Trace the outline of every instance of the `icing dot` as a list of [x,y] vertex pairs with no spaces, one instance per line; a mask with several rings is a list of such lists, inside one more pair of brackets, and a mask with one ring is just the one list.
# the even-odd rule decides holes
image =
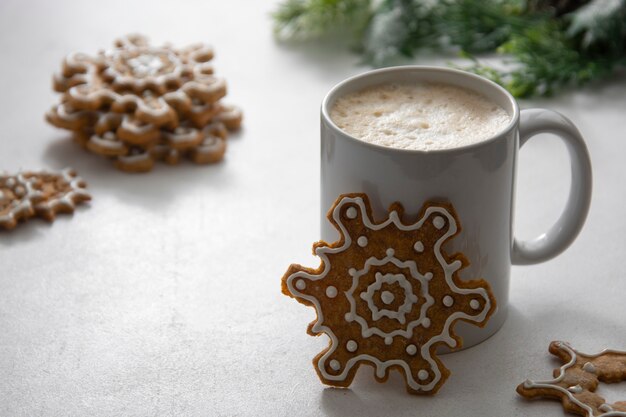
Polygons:
[[346,349],[350,352],[354,352],[356,351],[358,347],[357,343],[353,340],[349,340],[346,344]]
[[425,274],[424,277],[427,280],[431,280],[433,278],[433,274],[430,272],[429,272]]
[[357,216],[357,210],[353,207],[349,207],[346,211],[346,216],[350,219],[355,219]]
[[295,286],[298,290],[304,290],[306,287],[306,282],[303,280],[301,279],[296,281]]
[[390,256],[394,256],[395,252],[394,249],[390,248],[389,247],[386,251],[387,256],[392,257]]
[[429,375],[427,371],[425,370],[420,370],[417,375],[420,380],[424,380],[427,379]]
[[594,365],[591,362],[587,362],[583,365],[582,369],[587,372],[591,373],[595,373],[596,369]]
[[351,322],[354,321],[353,315],[350,313],[346,313],[345,315],[345,319],[347,322]]
[[381,295],[381,298],[384,304],[390,304],[394,301],[395,297],[390,291],[383,291]]
[[417,252],[423,252],[424,248],[424,246],[422,242],[421,241],[417,241],[414,245],[414,250]]
[[454,304],[454,300],[451,296],[447,295],[445,296],[444,296],[442,301],[445,307],[450,307]]
[[598,410],[605,412],[609,412],[614,411],[613,407],[610,405],[605,403],[605,404],[600,405],[598,408]]
[[580,385],[576,385],[574,386],[570,386],[567,390],[570,392],[575,393],[579,393],[583,391],[582,387]]
[[348,271],[349,275],[354,276],[356,273],[357,272],[355,268],[350,268]]
[[360,247],[364,247],[367,246],[368,242],[368,240],[366,236],[361,236],[357,239],[357,243]]
[[407,354],[411,355],[415,355],[417,352],[417,347],[413,344],[409,344],[406,348],[406,350]]
[[389,345],[391,344],[393,340],[392,337],[388,337],[390,336],[386,337],[385,338],[385,344]]
[[433,219],[433,225],[438,229],[440,229],[445,225],[445,221],[442,217],[438,216]]
[[426,319],[425,317],[422,323],[422,326],[425,328],[429,328],[431,324],[431,323],[430,319],[426,317]]
[[476,310],[480,308],[480,304],[478,300],[474,299],[472,300],[471,300],[469,304],[472,309]]
[[328,286],[326,290],[326,294],[328,298],[332,298],[336,297],[338,292],[336,287],[332,286]]
[[338,360],[332,359],[329,364],[331,369],[335,370],[333,371],[338,371],[341,367],[341,366]]

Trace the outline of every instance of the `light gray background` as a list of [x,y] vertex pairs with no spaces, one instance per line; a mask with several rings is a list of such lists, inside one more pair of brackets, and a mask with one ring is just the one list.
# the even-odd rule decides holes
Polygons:
[[[277,45],[271,37],[269,14],[275,2],[233,1],[154,2],[150,1],[62,2],[1,0],[0,13],[0,168],[8,170],[73,167],[89,182],[94,201],[73,216],[61,216],[52,226],[36,219],[10,233],[0,233],[0,416],[170,415],[235,416],[327,416],[431,415],[532,416],[563,415],[557,402],[527,403],[516,396],[513,388],[527,377],[548,378],[556,364],[546,351],[550,340],[567,340],[584,350],[594,351],[606,347],[626,349],[625,219],[626,82],[621,78],[549,100],[521,103],[522,108],[540,104],[560,111],[575,120],[588,141],[594,166],[595,188],[589,221],[575,244],[558,259],[538,266],[513,268],[510,317],[498,334],[479,346],[443,358],[453,374],[435,398],[407,396],[398,374],[384,384],[375,383],[370,367],[361,368],[350,391],[322,387],[309,361],[328,343],[326,337],[312,338],[304,333],[315,312],[280,294],[280,277],[292,261],[313,266],[319,262],[309,252],[318,235],[319,167],[319,105],[325,93],[337,82],[362,70],[356,57],[327,45],[298,48]],[[91,52],[109,45],[116,36],[132,31],[142,31],[158,43],[169,40],[178,45],[207,40],[217,48],[216,70],[229,81],[229,100],[245,109],[245,129],[230,140],[225,162],[209,167],[159,165],[149,175],[128,175],[115,171],[107,161],[84,152],[67,139],[66,133],[46,125],[42,114],[58,99],[51,89],[51,76],[67,52]],[[565,148],[547,135],[530,142],[520,155],[516,231],[529,238],[549,227],[565,203],[569,169]],[[626,398],[623,384],[601,388],[610,402]],[[415,59],[414,63],[444,63],[447,59]]]

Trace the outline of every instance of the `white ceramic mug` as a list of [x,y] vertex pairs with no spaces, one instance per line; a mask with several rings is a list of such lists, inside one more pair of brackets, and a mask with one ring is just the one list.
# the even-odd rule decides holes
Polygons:
[[[429,200],[447,200],[455,207],[463,231],[450,242],[449,252],[463,252],[471,264],[461,274],[463,279],[482,278],[489,282],[497,301],[498,308],[484,329],[458,322],[455,331],[464,339],[464,348],[480,343],[496,332],[504,322],[507,314],[510,273],[511,265],[527,265],[542,262],[557,256],[571,244],[583,226],[589,209],[592,187],[591,163],[584,141],[576,127],[561,114],[543,109],[520,110],[514,98],[500,86],[477,75],[447,68],[411,66],[375,70],[347,79],[333,88],[324,99],[321,110],[321,238],[328,242],[336,241],[339,235],[326,218],[326,214],[340,194],[365,192],[371,201],[374,219],[381,222],[391,203],[400,202],[408,214],[417,214],[423,203]],[[492,138],[472,145],[428,152],[384,147],[359,140],[342,131],[328,116],[336,99],[348,93],[378,84],[421,81],[443,83],[459,86],[478,92],[505,109],[512,119],[507,127]],[[521,241],[514,238],[513,231],[516,167],[518,151],[533,135],[548,132],[559,136],[567,146],[571,161],[571,186],[567,204],[561,216],[549,231],[530,241]]]

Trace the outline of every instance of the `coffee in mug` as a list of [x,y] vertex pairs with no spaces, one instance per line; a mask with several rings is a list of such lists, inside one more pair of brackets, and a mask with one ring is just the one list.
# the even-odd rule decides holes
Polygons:
[[394,148],[427,151],[446,149],[469,145],[488,139],[503,130],[510,122],[511,118],[504,108],[476,92],[464,88],[446,84],[420,82],[422,83],[388,83],[367,88],[344,95],[336,100],[330,112],[330,116],[334,123],[345,132],[360,140],[370,143]]

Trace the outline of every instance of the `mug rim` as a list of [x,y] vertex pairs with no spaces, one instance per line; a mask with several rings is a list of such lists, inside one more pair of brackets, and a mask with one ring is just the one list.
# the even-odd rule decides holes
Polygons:
[[[338,83],[327,93],[322,102],[321,109],[322,118],[335,132],[363,146],[382,151],[424,155],[431,154],[441,154],[462,153],[486,146],[502,138],[506,137],[515,129],[519,122],[520,112],[517,102],[509,92],[498,84],[484,77],[466,71],[440,66],[408,65],[403,65],[371,70],[352,76]],[[458,147],[428,150],[398,148],[376,144],[359,139],[346,132],[337,126],[329,115],[329,104],[342,88],[354,82],[379,74],[390,72],[426,72],[426,71],[449,73],[457,76],[469,78],[483,84],[486,88],[490,88],[505,96],[514,111],[506,127],[495,134],[478,142]]]

